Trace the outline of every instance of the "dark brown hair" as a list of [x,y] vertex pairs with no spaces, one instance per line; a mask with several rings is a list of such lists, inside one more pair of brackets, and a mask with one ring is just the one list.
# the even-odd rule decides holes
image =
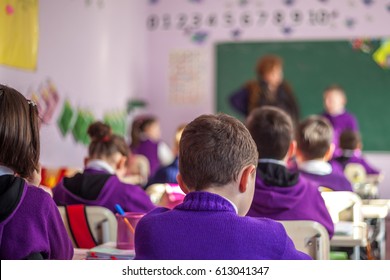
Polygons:
[[340,140],[339,144],[341,149],[346,150],[355,150],[361,142],[361,138],[359,133],[355,131],[349,130],[344,130],[340,136]]
[[262,77],[263,77],[274,69],[275,66],[281,66],[282,68],[283,63],[283,59],[282,61],[281,57],[274,55],[270,54],[264,56],[259,59],[256,68],[256,73]]
[[91,142],[89,146],[89,157],[94,158],[110,157],[118,152],[124,156],[128,157],[129,153],[129,149],[123,137],[112,133],[111,127],[101,122],[96,122],[90,125],[87,132],[91,139]]
[[303,120],[299,125],[297,135],[297,146],[307,160],[310,160],[324,157],[330,146],[332,142],[333,134],[333,129],[331,125],[328,120],[322,117],[318,116],[311,116]]
[[186,126],[181,137],[179,151],[179,170],[184,182],[190,190],[201,190],[213,186],[222,186],[237,180],[239,173],[243,167],[253,164],[257,167],[258,156],[256,146],[249,132],[241,122],[234,118],[225,114],[220,114],[216,115],[201,115]]
[[39,120],[37,106],[32,101],[28,101],[21,93],[14,89],[0,84],[0,163],[10,168],[22,177],[27,178],[33,175],[33,172],[39,170],[40,145],[39,130]]
[[291,118],[283,111],[275,107],[267,106],[263,106],[252,111],[248,118],[247,127],[253,138],[256,144],[259,155],[259,158],[268,158],[280,160],[286,156],[291,142],[294,138],[294,131]]
[[143,115],[136,118],[135,118],[132,125],[131,134],[131,148],[137,148],[140,143],[142,133],[145,131],[148,126],[156,122],[157,122],[157,118],[153,116],[147,115]]

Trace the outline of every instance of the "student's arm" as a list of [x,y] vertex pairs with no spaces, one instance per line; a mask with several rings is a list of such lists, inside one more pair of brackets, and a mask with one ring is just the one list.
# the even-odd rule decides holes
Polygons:
[[51,197],[47,196],[48,199],[45,200],[46,207],[45,211],[47,216],[46,217],[47,235],[50,249],[48,257],[49,259],[64,260],[68,260],[72,259],[73,255],[73,247],[66,230],[62,219],[58,209]]

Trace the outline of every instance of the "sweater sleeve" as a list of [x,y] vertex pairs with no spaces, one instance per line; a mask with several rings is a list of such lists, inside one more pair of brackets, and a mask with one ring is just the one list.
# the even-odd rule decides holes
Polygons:
[[244,87],[243,87],[232,94],[229,99],[230,105],[237,111],[246,116],[248,115],[249,91],[248,93],[248,90]]
[[68,260],[72,259],[73,255],[73,247],[70,239],[65,228],[64,224],[58,209],[51,197],[47,196],[45,203],[47,207],[46,211],[46,215],[47,236],[49,244],[50,249],[48,258],[51,259],[64,260]]

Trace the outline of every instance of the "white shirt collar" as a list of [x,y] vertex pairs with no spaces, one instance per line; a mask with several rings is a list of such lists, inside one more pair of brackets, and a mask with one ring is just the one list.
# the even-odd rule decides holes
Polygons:
[[310,161],[303,162],[299,164],[299,169],[308,173],[319,175],[327,175],[332,173],[332,166],[327,162],[319,160],[308,160]]
[[238,213],[238,209],[236,205],[230,200],[227,198],[223,196],[223,198],[227,200],[233,207],[236,213],[237,215]]
[[7,175],[13,175],[16,173],[13,170],[5,166],[1,165],[0,166],[0,176]]
[[272,159],[265,158],[263,159],[259,159],[259,161],[257,162],[262,163],[272,163],[284,166],[286,166],[286,163],[284,161],[280,160]]
[[106,162],[102,160],[93,160],[89,161],[86,167],[86,168],[90,168],[95,170],[104,171],[105,171],[111,174],[115,174],[116,173],[114,169]]

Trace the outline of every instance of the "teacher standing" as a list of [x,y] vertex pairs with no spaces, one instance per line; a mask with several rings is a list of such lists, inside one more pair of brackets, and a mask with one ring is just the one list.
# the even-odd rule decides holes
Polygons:
[[263,106],[274,106],[283,110],[289,114],[296,125],[299,121],[299,108],[292,90],[286,81],[283,80],[283,62],[281,58],[275,55],[264,55],[258,62],[256,68],[257,80],[248,81],[242,88],[234,93],[230,98],[231,105],[237,110],[246,116],[248,116],[253,109]]

